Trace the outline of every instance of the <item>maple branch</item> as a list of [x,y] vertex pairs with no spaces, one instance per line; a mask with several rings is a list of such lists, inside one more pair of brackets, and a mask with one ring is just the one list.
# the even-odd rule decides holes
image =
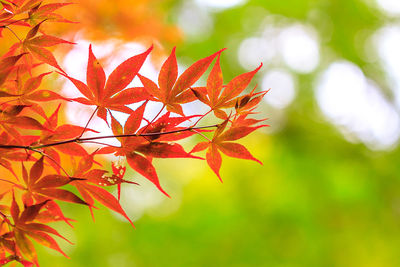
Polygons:
[[11,226],[11,222],[9,221],[8,217],[11,217],[4,214],[4,213],[0,211],[0,216],[4,217],[3,218],[3,221],[1,222],[0,229],[1,231],[1,226],[2,228],[3,223],[7,223],[7,225],[10,233],[11,232],[12,232]]
[[22,42],[22,41],[14,31],[6,25],[2,26],[2,27],[7,29],[12,32],[13,35],[18,39],[21,44]]
[[[0,107],[1,106],[8,103],[13,102],[19,100],[17,99],[13,99],[0,103]],[[15,95],[18,96],[20,95]],[[10,97],[12,97],[11,95]]]
[[195,127],[200,121],[202,119],[212,111],[214,109],[210,109],[207,113],[203,114],[195,123],[192,127]]
[[110,147],[119,148],[118,146],[111,145],[106,143],[93,141],[85,141],[84,143],[96,144]]
[[200,132],[195,130],[191,130],[194,132],[197,134],[198,134],[210,142],[212,142],[209,138]]
[[[114,138],[139,137],[154,136],[171,134],[176,133],[188,131],[191,131],[199,129],[204,129],[209,128],[218,127],[219,123],[214,125],[197,127],[191,127],[183,129],[164,132],[145,133],[139,134],[127,134],[115,135],[103,136],[84,138],[76,139],[64,141],[63,144],[65,143],[78,142],[84,142],[93,140],[104,139]],[[54,145],[54,144],[50,144],[46,145],[42,146],[47,146]],[[55,145],[59,145],[57,144],[55,144]]]
[[16,23],[21,21],[25,21],[30,19],[30,17],[27,18],[19,19],[11,22],[3,26],[4,27],[8,27],[6,26],[12,25]]
[[72,178],[71,177],[63,167],[52,157],[44,152],[40,151],[41,150],[32,149],[32,151],[34,151],[48,158],[52,161],[66,174],[68,178]]
[[11,181],[4,179],[0,178],[0,182],[1,181],[13,184],[14,185],[19,185]]
[[0,211],[0,215],[4,218],[6,219],[7,217],[5,214]]
[[97,106],[96,108],[91,115],[85,126],[83,130],[79,136],[78,138],[80,138],[85,132],[90,122],[97,111],[99,107]]
[[[162,112],[166,105],[164,104],[163,104],[160,110],[156,115],[150,122],[148,121],[147,120],[148,124],[145,127],[141,132],[144,132],[156,119],[161,113]],[[151,140],[148,140],[148,139],[144,137],[147,141],[151,142]]]
[[143,133],[139,134],[128,134],[114,135],[100,136],[84,138],[77,138],[46,144],[35,146],[12,145],[0,145],[0,148],[9,149],[25,149],[37,152],[37,150],[43,148],[72,143],[76,142],[77,143],[84,143],[90,141],[102,139],[117,138],[138,137],[155,136],[164,135],[182,132],[217,127],[220,125],[218,124],[213,125],[197,127],[191,127],[183,129],[176,130],[163,132]]
[[162,112],[166,105],[164,104],[163,104],[160,110],[156,115],[145,127],[142,131],[143,132],[152,124],[161,113]]

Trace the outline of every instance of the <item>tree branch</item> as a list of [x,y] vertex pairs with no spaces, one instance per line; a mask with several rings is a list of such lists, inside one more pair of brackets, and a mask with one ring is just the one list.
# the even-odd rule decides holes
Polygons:
[[72,143],[83,143],[89,141],[97,140],[102,139],[116,138],[139,137],[153,136],[170,134],[182,132],[210,128],[216,127],[220,124],[216,124],[214,125],[205,126],[197,127],[191,127],[183,129],[164,132],[145,133],[137,134],[128,134],[114,135],[100,136],[84,138],[77,138],[46,144],[34,146],[12,145],[0,145],[0,149],[25,149],[33,151],[37,151],[39,149]]

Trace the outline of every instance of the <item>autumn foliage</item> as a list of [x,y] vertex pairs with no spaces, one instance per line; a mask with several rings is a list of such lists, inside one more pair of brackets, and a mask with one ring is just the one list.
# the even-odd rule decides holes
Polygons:
[[[44,3],[38,0],[1,0],[2,8],[0,15],[0,34],[7,30],[16,41],[0,59],[0,165],[8,174],[0,178],[0,266],[15,261],[25,266],[39,265],[33,242],[56,250],[66,256],[55,240],[54,236],[64,239],[49,223],[61,220],[70,225],[72,220],[64,215],[58,203],[65,202],[87,206],[93,215],[95,201],[120,214],[132,223],[118,201],[122,183],[137,184],[124,176],[126,168],[121,159],[125,160],[132,169],[153,183],[163,194],[168,195],[162,186],[152,161],[153,158],[185,158],[204,159],[197,153],[205,150],[205,161],[220,180],[221,152],[227,156],[259,162],[244,146],[235,142],[261,127],[262,121],[250,117],[266,92],[258,92],[254,89],[247,94],[243,94],[261,65],[253,71],[240,75],[225,84],[219,62],[223,49],[195,62],[179,75],[175,47],[160,69],[157,81],[153,81],[141,74],[141,67],[152,51],[153,47],[124,61],[107,76],[104,71],[101,63],[96,57],[89,45],[86,81],[77,80],[65,72],[52,52],[51,47],[61,45],[75,45],[73,43],[45,33],[43,25],[70,22],[56,12],[69,3]],[[88,116],[86,125],[59,124],[59,117],[68,101],[95,107],[93,114]],[[77,98],[68,98],[58,93],[56,89],[42,89],[41,83],[53,74],[76,86]],[[210,108],[205,114],[186,116],[181,105],[198,100]],[[100,134],[90,123],[94,116],[102,118],[112,130],[113,135],[107,136]],[[162,102],[162,108],[154,118],[145,118],[144,113],[150,102]],[[203,140],[195,145],[191,150],[184,149],[178,142],[194,135],[200,135]],[[120,159],[109,166],[102,166],[100,159],[106,154],[114,155]],[[115,111],[130,114],[124,125],[114,117]],[[214,116],[215,123],[211,125],[201,125],[205,116]],[[113,138],[119,140],[120,146],[108,145],[101,140]],[[115,186],[119,189],[117,198],[104,188]],[[129,87],[135,76],[140,79],[142,87]],[[26,29],[26,34],[20,37],[16,32],[17,27]],[[53,71],[43,72],[43,66],[48,66]],[[200,78],[206,81],[206,85],[198,85]],[[65,164],[64,158],[70,159],[69,166]],[[133,110],[131,103],[139,107]],[[89,132],[97,135],[85,136]]]

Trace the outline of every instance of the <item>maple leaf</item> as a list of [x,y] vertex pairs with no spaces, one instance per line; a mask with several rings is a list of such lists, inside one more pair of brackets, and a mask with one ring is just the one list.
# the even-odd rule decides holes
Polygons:
[[14,0],[12,1],[1,1],[2,5],[10,12],[15,15],[26,12],[38,5],[38,2],[40,2],[40,0],[28,0],[30,1],[22,0]]
[[[161,141],[168,142],[173,141],[177,141],[191,136],[197,133],[194,131],[185,131],[186,127],[179,126],[179,125],[192,119],[201,116],[197,115],[178,117],[171,117],[171,112],[167,112],[158,119],[152,123],[144,127],[139,131],[140,133],[147,134],[146,139],[149,140],[161,142]],[[202,129],[198,129],[197,132],[204,132],[208,130]],[[169,134],[162,134],[166,132],[169,132]]]
[[261,91],[257,93],[254,92],[256,88],[254,88],[250,93],[240,97],[236,98],[235,106],[236,114],[237,115],[245,115],[252,114],[252,112],[257,106],[269,90],[263,91]]
[[5,11],[3,7],[3,10],[1,10],[0,17],[0,37],[3,37],[2,32],[6,27],[6,26],[10,25],[14,23],[18,23],[17,20],[13,19],[14,15],[12,13],[8,12]]
[[190,89],[191,86],[202,76],[216,56],[219,56],[223,49],[205,58],[199,60],[186,69],[178,78],[178,73],[177,62],[175,53],[175,49],[174,47],[170,55],[163,64],[160,71],[158,79],[158,85],[149,79],[141,75],[138,75],[144,87],[150,95],[151,94],[158,101],[163,103],[169,111],[176,113],[180,115],[184,116],[181,104],[187,103],[195,100],[196,99]]
[[15,7],[12,2],[10,3],[5,2],[7,1],[0,1],[1,4],[3,8],[0,11],[0,37],[4,37],[2,35],[2,30],[11,25],[14,25],[25,26],[29,27],[30,25],[23,20],[17,19],[15,19]]
[[95,162],[93,158],[98,151],[97,149],[96,151],[89,155],[83,158],[79,163],[78,167],[75,172],[76,175],[84,177],[89,182],[97,185],[104,186],[110,186],[117,185],[118,193],[118,201],[120,200],[121,188],[121,184],[123,183],[138,184],[130,181],[123,179],[127,168],[123,165],[121,158],[116,162],[112,162],[111,167],[112,165],[112,175],[107,175],[108,171],[96,169],[91,170],[92,166]]
[[[267,120],[268,119],[261,119],[247,118],[249,117],[247,116],[252,114],[252,112],[245,112],[241,114],[236,114],[234,119],[232,122],[232,126],[230,127],[237,127],[248,126],[246,127],[252,126],[258,124]],[[258,126],[261,128],[262,127],[266,127],[270,126],[267,124],[263,124]]]
[[[84,128],[79,126],[68,124],[58,125],[58,115],[61,105],[60,103],[55,111],[48,117],[43,125],[43,126],[50,130],[46,132],[42,131],[37,141],[30,144],[36,146],[45,146],[48,144],[59,143],[65,140],[70,140],[79,137],[84,133],[88,131],[98,133],[98,132],[89,128]],[[44,153],[49,156],[47,162],[54,167],[53,168],[59,172],[60,168],[60,156],[58,152],[60,152],[67,155],[74,156],[86,157],[88,154],[86,150],[79,144],[74,142],[70,142],[72,143],[60,144],[56,146],[43,147]]]
[[94,105],[98,107],[97,115],[105,121],[107,122],[107,110],[114,110],[127,113],[131,113],[133,111],[125,105],[127,105],[145,100],[149,96],[143,88],[138,87],[126,88],[138,73],[147,57],[153,48],[152,46],[144,52],[128,59],[121,63],[109,76],[107,80],[103,69],[100,63],[93,54],[91,44],[89,47],[89,54],[87,68],[87,84],[73,78],[65,74],[60,73],[70,80],[82,94],[84,97],[71,99],[82,104],[89,105]]
[[[266,92],[256,93],[254,88],[250,93],[241,95],[261,66],[254,71],[240,75],[224,86],[219,60],[222,50],[195,62],[179,76],[174,48],[162,66],[156,83],[138,73],[153,47],[124,61],[107,77],[89,45],[86,83],[76,80],[63,71],[51,51],[52,46],[72,43],[46,33],[45,25],[50,22],[72,22],[55,13],[59,8],[69,5],[69,1],[55,2],[36,0],[0,0],[0,38],[2,29],[7,29],[16,39],[6,53],[0,57],[0,168],[8,169],[15,177],[1,177],[0,210],[0,266],[15,261],[25,266],[38,266],[38,260],[33,242],[49,247],[66,256],[53,237],[64,237],[46,224],[57,221],[63,221],[71,226],[72,219],[65,217],[58,203],[62,201],[87,205],[93,217],[93,208],[99,203],[123,216],[133,225],[130,219],[119,203],[122,183],[137,184],[124,178],[126,167],[120,163],[122,156],[130,167],[150,181],[163,193],[168,196],[161,185],[153,162],[153,158],[198,158],[191,153],[207,149],[206,155],[207,163],[218,176],[221,163],[221,152],[229,156],[257,161],[243,146],[234,142],[265,125],[259,125],[263,120],[249,118]],[[113,135],[88,137],[81,137],[88,131],[97,132],[87,128],[94,114],[88,120],[84,128],[70,123],[60,124],[58,120],[61,104],[52,112],[48,112],[47,105],[52,100],[67,100],[94,106],[98,116],[106,122],[109,115]],[[184,116],[182,105],[199,99],[208,105],[217,117],[225,119],[217,128],[212,139],[198,144],[189,153],[177,142],[197,133],[207,138],[202,132],[213,132],[214,125],[194,127],[207,114],[190,116]],[[76,86],[82,97],[67,99],[50,90],[40,88],[43,80],[52,78],[49,72],[40,71],[49,64]],[[151,121],[142,116],[150,100],[164,104],[161,110]],[[104,169],[97,156],[101,154],[113,154],[121,158],[117,163],[112,161],[110,170]],[[206,86],[195,85],[216,58],[215,64],[208,77]],[[113,111],[125,112],[129,116],[125,124],[121,125],[113,115]],[[116,137],[121,146],[110,146],[99,140]],[[26,36],[22,39],[14,26],[28,27]],[[142,87],[127,87],[137,75],[141,81]],[[83,143],[90,143],[103,146],[91,152]],[[118,198],[105,189],[117,185]],[[132,110],[128,105],[143,102],[139,108]],[[21,166],[22,175],[16,175],[15,166]],[[224,110],[230,108],[234,115],[228,117]],[[74,186],[79,193],[69,190],[64,186]],[[66,166],[63,159],[69,159],[73,166]],[[3,197],[12,192],[12,198]],[[172,113],[181,115],[173,118]],[[196,124],[191,122],[196,117]],[[167,112],[162,115],[165,107]]]
[[65,217],[59,205],[54,201],[53,200],[49,200],[44,207],[45,209],[46,210],[42,209],[38,215],[36,217],[37,222],[46,223],[58,221],[63,221],[73,228],[71,221],[75,221],[75,220]]
[[[146,102],[129,115],[124,127],[111,115],[111,125],[114,135],[132,135],[132,137],[117,138],[121,143],[121,147],[107,147],[104,149],[100,149],[99,153],[114,153],[118,156],[126,156],[127,162],[133,169],[153,183],[162,193],[169,197],[169,196],[161,186],[155,169],[152,163],[152,158],[192,158],[203,159],[186,152],[180,144],[171,142],[187,137],[194,134],[194,132],[186,133],[180,133],[181,128],[176,126],[194,116],[186,117],[170,118],[168,113],[161,117],[151,125],[147,125],[140,128],[141,123],[145,109]],[[166,132],[166,130],[172,131],[176,134],[172,134],[167,137],[160,133]],[[142,134],[147,136],[140,136]]]
[[[123,182],[128,183],[132,183],[134,182],[127,181],[115,175],[108,176],[107,171],[98,169],[93,169],[86,173],[76,174],[74,175],[80,178],[71,183],[72,185],[76,187],[88,205],[94,221],[94,217],[92,208],[94,208],[94,198],[103,205],[108,208],[122,215],[134,226],[133,223],[121,206],[118,200],[110,193],[106,190],[99,186],[108,186],[115,185],[119,184]],[[91,183],[96,184],[96,185],[89,184]]]
[[262,164],[259,160],[252,156],[250,152],[243,145],[230,141],[234,141],[242,138],[246,136],[257,129],[265,126],[266,125],[253,126],[241,125],[243,124],[236,125],[234,122],[229,129],[225,130],[230,118],[228,118],[221,124],[217,128],[211,141],[198,143],[192,150],[191,153],[202,151],[207,149],[206,156],[206,160],[208,164],[213,171],[222,182],[219,172],[221,166],[222,160],[220,152],[230,157],[242,159],[252,160]]
[[[119,204],[120,188],[119,186],[123,183],[137,184],[137,183],[125,180],[123,177],[125,172],[125,168],[112,164],[113,174],[108,174],[108,171],[99,169],[92,169],[93,163],[97,163],[92,159],[97,152],[97,150],[91,154],[84,157],[79,162],[78,166],[75,170],[74,174],[74,178],[79,177],[70,184],[75,186],[89,207],[93,220],[94,220],[93,208],[97,208],[93,205],[95,199],[102,204],[125,217],[133,226],[133,223]],[[106,190],[98,186],[112,186],[117,184],[118,188],[118,200],[110,193]]]
[[[35,37],[38,32],[41,25],[46,20],[43,20],[31,29],[27,34],[24,40],[21,44],[17,44],[22,46],[23,51],[29,51],[29,55],[33,55],[36,59],[52,66],[64,73],[63,69],[59,65],[53,54],[47,49],[43,47],[50,47],[56,45],[65,43],[66,44],[74,44],[74,43],[52,36],[43,34],[39,36]],[[28,59],[28,61],[32,61],[32,59]]]
[[15,199],[14,192],[11,207],[11,215],[14,221],[13,228],[13,232],[16,243],[19,249],[29,260],[33,262],[38,266],[37,256],[32,242],[28,237],[43,245],[55,250],[59,252],[66,257],[68,257],[61,249],[55,240],[49,234],[55,235],[69,242],[67,239],[62,236],[54,229],[44,224],[36,223],[34,221],[42,207],[48,202],[46,201],[37,204],[25,206],[24,210],[21,213],[19,207]]
[[[112,169],[113,175],[117,177],[118,181],[122,181],[117,184],[118,196],[118,201],[120,201],[121,189],[121,183],[126,180],[123,180],[126,170],[126,166],[124,166],[121,159],[120,159],[116,162],[112,162]],[[115,184],[115,179],[114,182]]]
[[[23,152],[7,149],[0,149],[0,165],[7,169],[8,170],[18,179],[18,177],[15,173],[10,162],[11,161],[25,161],[32,160],[32,158],[30,154],[25,152]],[[4,132],[0,134],[0,144],[5,145],[10,143],[10,139],[8,133]]]
[[[62,3],[51,3],[42,5],[42,0],[36,0],[22,1],[4,1],[0,1],[3,7],[3,10],[7,10],[6,11],[3,16],[0,16],[0,25],[17,25],[28,26],[36,24],[36,21],[40,21],[47,20],[54,22],[61,22],[72,23],[72,22],[62,17],[62,16],[53,12],[59,9],[72,3],[68,2]],[[17,20],[13,20],[12,18],[19,14],[23,13],[27,13],[28,18]]]
[[16,81],[11,84],[12,86],[7,86],[7,92],[10,98],[14,101],[18,102],[19,105],[24,105],[28,107],[44,118],[48,118],[47,117],[42,106],[36,103],[37,102],[49,101],[54,100],[69,100],[52,91],[48,90],[37,90],[41,83],[43,78],[52,72],[46,72],[34,77],[31,77],[24,82],[22,80],[22,75],[17,75]]
[[[206,90],[200,90],[203,88],[192,88],[193,92],[199,100],[209,106],[217,117],[225,120],[229,116],[221,109],[234,107],[238,102],[238,97],[248,86],[254,76],[262,66],[262,64],[254,70],[240,75],[234,78],[225,86],[223,84],[223,77],[220,65],[220,56],[218,55],[217,59],[208,77],[207,82]],[[244,101],[247,105],[250,100],[244,100],[241,97],[241,108],[244,109]],[[251,101],[251,105],[262,99],[262,92],[259,99]],[[257,96],[253,94],[243,98],[245,99]]]
[[[15,65],[17,62],[24,54],[18,54],[20,55],[13,56],[3,57],[0,63],[0,67],[1,65],[2,67],[0,71],[0,86],[5,82],[9,74],[15,69]],[[10,95],[4,94],[6,92],[0,91],[0,96],[5,97],[3,96],[8,96]]]
[[[2,213],[2,218],[0,218],[0,264],[2,266],[1,264],[5,264],[13,260],[11,257],[9,258],[6,257],[6,252],[12,254],[16,254],[15,246],[15,242],[13,239],[13,233],[9,231],[10,229],[9,227],[11,223],[10,222]],[[6,213],[10,215],[10,212]]]
[[29,174],[22,163],[22,176],[25,183],[25,187],[21,187],[27,192],[23,195],[24,203],[28,205],[34,203],[33,198],[34,198],[38,201],[43,201],[55,199],[63,201],[68,202],[87,205],[87,203],[73,193],[67,190],[58,188],[78,179],[76,178],[72,178],[56,174],[52,174],[46,175],[42,177],[43,171],[43,161],[44,157],[43,156],[34,163],[30,170]]
[[67,6],[72,4],[74,4],[69,2],[63,3],[51,3],[42,5],[42,2],[41,2],[30,9],[28,14],[29,16],[29,20],[32,24],[36,21],[48,20],[54,22],[75,23],[71,21],[66,19],[60,15],[53,12],[65,6]]
[[2,127],[4,131],[11,135],[15,139],[21,143],[23,143],[23,141],[20,134],[15,128],[38,130],[47,131],[47,129],[39,122],[35,119],[27,116],[19,116],[23,109],[27,107],[26,105],[2,105],[6,107],[0,110],[0,127]]

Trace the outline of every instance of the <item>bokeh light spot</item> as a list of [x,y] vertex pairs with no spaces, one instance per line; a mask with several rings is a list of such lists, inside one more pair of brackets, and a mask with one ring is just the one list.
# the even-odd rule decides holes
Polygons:
[[243,0],[196,0],[196,2],[200,5],[213,8],[224,9],[233,7],[239,5],[243,4],[247,1]]
[[349,139],[355,138],[365,143],[369,148],[377,150],[389,149],[395,145],[399,138],[400,132],[400,119],[395,109],[385,98],[378,87],[366,78],[361,70],[355,65],[349,62],[342,61],[332,63],[326,70],[321,77],[317,85],[317,97],[318,103],[322,111],[330,120]]
[[383,64],[384,69],[385,69],[389,79],[392,84],[391,85],[394,94],[395,94],[397,106],[400,107],[400,49],[399,51],[400,43],[400,27],[396,26],[387,26],[378,30],[375,36],[375,41],[378,52]]
[[186,38],[192,41],[204,39],[210,36],[212,32],[214,27],[212,18],[205,9],[198,6],[193,3],[189,2],[184,2],[182,6],[178,15],[178,26],[182,29],[184,33]]
[[400,1],[396,0],[376,0],[377,2],[377,3],[382,10],[391,15],[400,15]]
[[256,37],[252,37],[244,40],[240,45],[238,53],[239,59],[240,64],[245,68],[249,70],[254,69],[254,66],[257,66],[261,62],[268,63],[276,54],[276,48],[273,41],[262,38]]
[[262,90],[266,90],[271,89],[268,93],[268,97],[264,98],[267,103],[273,107],[281,109],[287,107],[294,99],[296,94],[295,89],[295,83],[293,75],[289,72],[284,70],[272,70],[265,74],[262,80]]
[[302,73],[308,73],[313,71],[317,66],[319,62],[319,46],[318,41],[316,35],[312,30],[301,25],[294,25],[287,28],[283,29],[280,35],[281,50],[283,58],[285,62],[289,67],[295,71]]

